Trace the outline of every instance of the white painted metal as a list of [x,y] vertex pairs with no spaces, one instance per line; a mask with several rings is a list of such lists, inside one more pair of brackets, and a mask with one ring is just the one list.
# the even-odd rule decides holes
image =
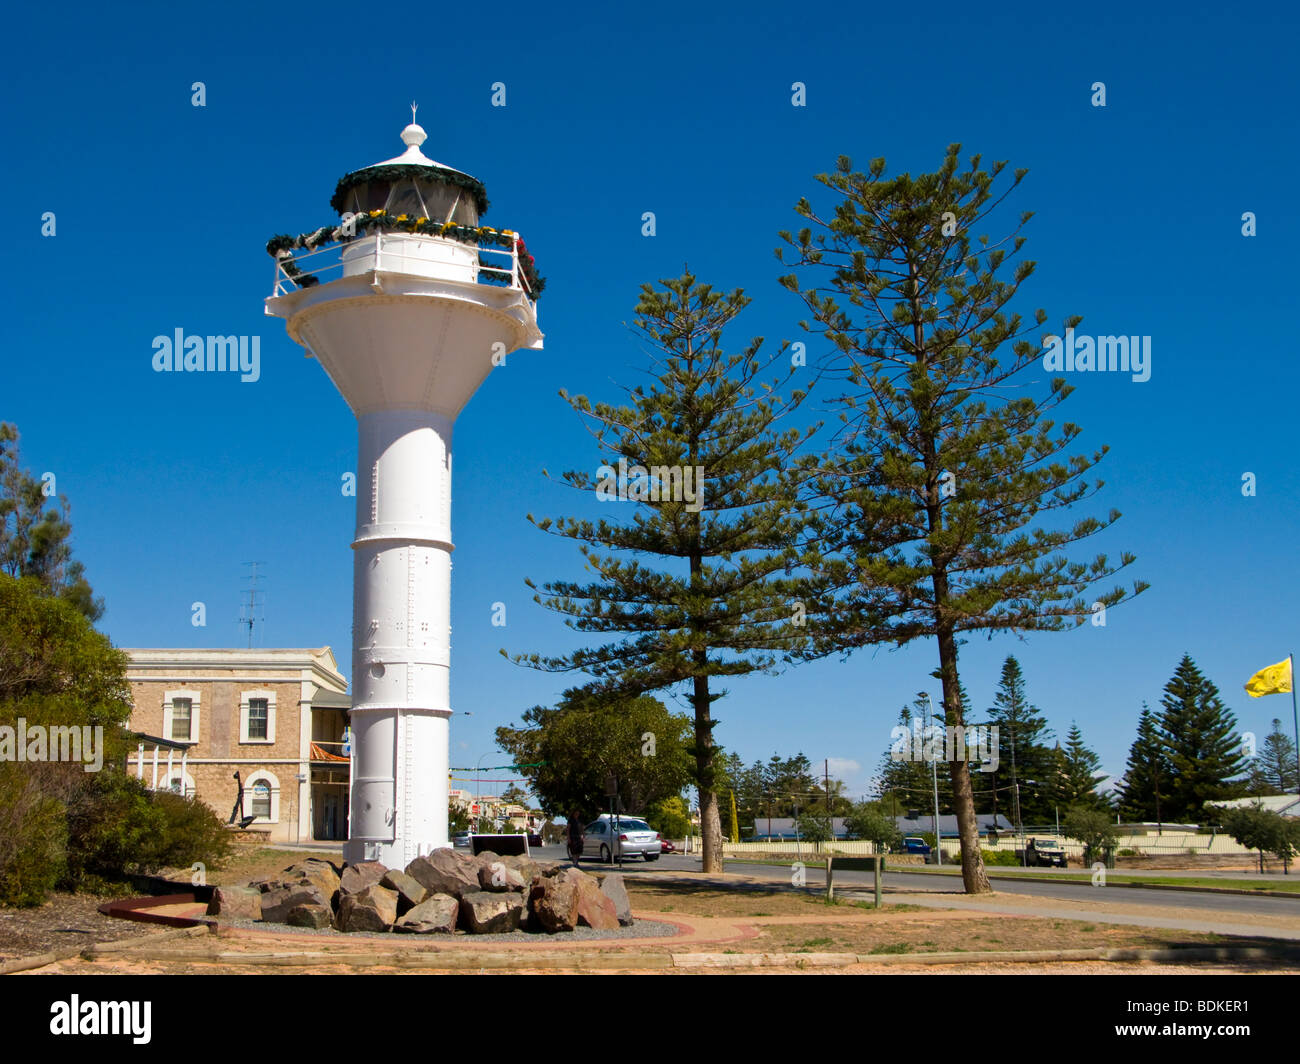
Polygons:
[[[476,284],[477,250],[450,241],[408,234],[376,234],[347,244],[342,277],[312,287],[277,293],[266,301],[266,313],[286,319],[288,334],[316,356],[358,418],[359,440],[353,606],[352,757],[349,836],[344,860],[376,859],[394,868],[449,842],[447,825],[450,695],[451,454],[455,418],[494,366],[493,356],[520,348],[542,348],[534,305],[519,288]],[[408,163],[424,138],[417,126],[403,131]]]

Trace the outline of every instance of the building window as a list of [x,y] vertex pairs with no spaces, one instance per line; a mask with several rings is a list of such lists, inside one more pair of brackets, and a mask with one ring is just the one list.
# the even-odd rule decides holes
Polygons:
[[258,781],[252,786],[251,815],[269,820],[271,816],[271,785],[265,781]]
[[171,729],[169,738],[174,741],[188,742],[191,738],[193,699],[185,698],[174,698],[172,702]]
[[244,785],[244,816],[251,816],[264,823],[278,823],[280,819],[280,785],[277,777],[270,770],[258,769],[247,778]]
[[248,728],[249,738],[253,740],[266,740],[268,733],[268,700],[260,698],[250,699],[249,705]]
[[197,743],[201,732],[201,701],[199,691],[190,689],[176,689],[163,692],[163,708],[162,737],[174,742]]
[[270,690],[247,690],[240,693],[240,743],[270,744],[275,742],[276,715],[276,706],[275,693]]

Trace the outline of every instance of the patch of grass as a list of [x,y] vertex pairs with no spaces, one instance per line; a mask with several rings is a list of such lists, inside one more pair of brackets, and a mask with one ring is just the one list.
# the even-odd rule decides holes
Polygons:
[[926,907],[908,903],[898,903],[896,904],[882,904],[882,911],[887,910],[891,912],[921,912],[926,911]]
[[1094,932],[1096,929],[1095,925],[1087,924],[1080,927],[1079,930],[1082,932]]
[[869,952],[871,954],[903,954],[911,952],[913,948],[912,944],[904,942],[884,944],[873,947]]
[[768,917],[773,915],[767,912],[755,912],[750,915],[757,917]]
[[822,937],[805,940],[801,945],[806,948],[811,948],[821,946],[825,946],[833,944],[834,939],[827,937]]

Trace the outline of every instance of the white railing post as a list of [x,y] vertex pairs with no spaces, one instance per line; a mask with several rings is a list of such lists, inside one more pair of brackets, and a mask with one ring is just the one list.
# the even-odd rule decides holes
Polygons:
[[512,263],[512,288],[520,288],[519,277],[519,257],[518,252],[519,242],[521,238],[519,233],[515,232],[511,245]]

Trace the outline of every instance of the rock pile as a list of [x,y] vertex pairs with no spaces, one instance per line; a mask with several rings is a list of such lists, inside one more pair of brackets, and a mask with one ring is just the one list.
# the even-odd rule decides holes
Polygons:
[[375,861],[337,868],[325,859],[311,858],[293,865],[277,876],[255,881],[247,887],[215,887],[208,914],[319,929],[331,927],[342,932],[455,933],[487,934],[523,930],[554,934],[586,926],[598,930],[611,930],[634,923],[622,874],[608,874],[599,879],[576,868],[519,856],[470,855],[448,848],[414,859],[404,870],[390,869]]

